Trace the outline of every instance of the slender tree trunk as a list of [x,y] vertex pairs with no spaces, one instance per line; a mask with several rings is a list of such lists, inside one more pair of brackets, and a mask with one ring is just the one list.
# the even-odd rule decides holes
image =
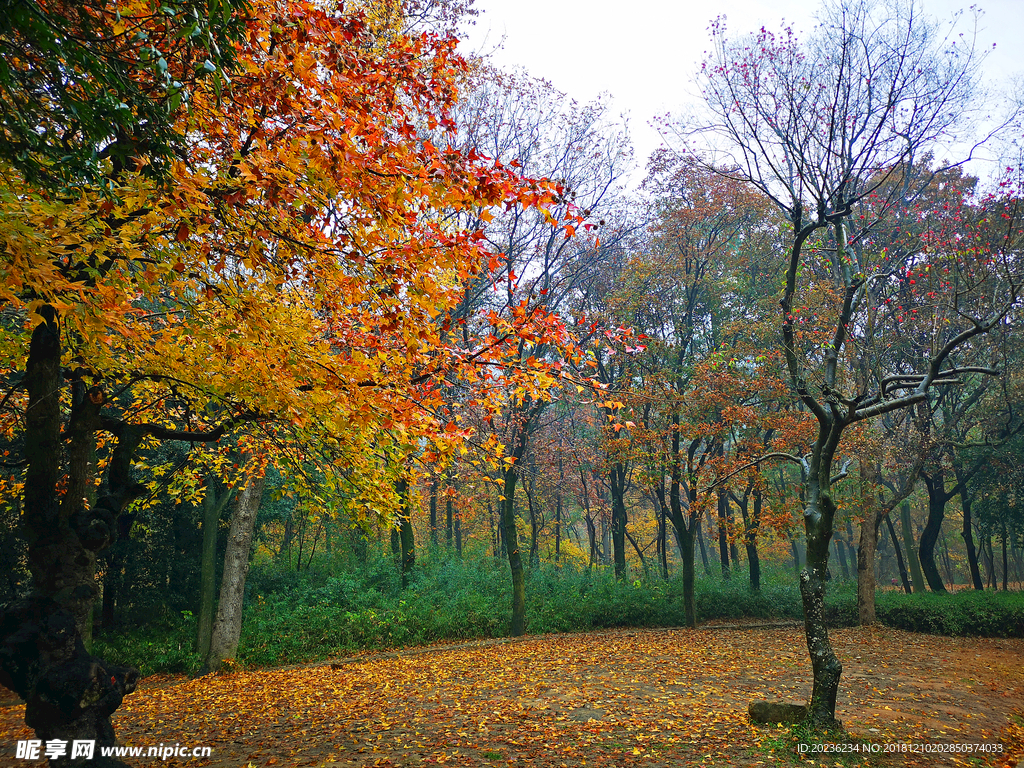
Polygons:
[[1008,591],[1008,575],[1009,573],[1007,551],[1007,529],[1005,515],[1001,521],[1001,542],[1002,564],[1002,588],[1004,592]]
[[536,471],[531,460],[531,474],[528,482],[524,484],[524,488],[527,498],[530,521],[530,541],[529,558],[528,563],[531,568],[539,567],[539,529],[540,527],[534,497]]
[[750,589],[754,592],[759,592],[761,584],[761,569],[757,543],[763,499],[761,491],[753,491],[753,510],[749,523],[744,515],[745,533],[744,539],[748,562],[749,579]]
[[402,588],[407,589],[409,585],[409,579],[415,563],[415,550],[414,533],[411,521],[408,492],[408,480],[404,478],[398,482],[396,489],[400,500],[399,521],[399,536],[402,582]]
[[455,543],[456,554],[461,560],[463,553],[463,535],[461,523],[461,512],[456,512],[455,515],[454,525]]
[[974,590],[982,591],[984,587],[981,577],[976,546],[973,538],[972,517],[972,495],[968,486],[963,468],[958,461],[954,461],[953,466],[960,492],[961,504],[963,515],[963,522],[961,532],[961,536],[964,540],[970,576]]
[[659,528],[658,532],[659,546],[659,560],[662,578],[667,580],[669,576],[667,557],[667,507],[664,488],[664,471],[662,471],[662,476],[658,484],[655,489],[655,493],[658,506],[658,520]]
[[244,590],[249,567],[249,560],[253,534],[265,484],[265,474],[251,476],[237,497],[230,524],[219,596],[217,616],[212,633],[210,650],[205,662],[205,671],[217,671],[223,666],[224,662],[235,658],[241,634]]
[[556,498],[555,519],[555,543],[554,560],[556,563],[560,562],[561,550],[561,531],[562,509],[562,493],[559,491]]
[[955,586],[956,582],[956,572],[953,566],[950,555],[947,541],[945,531],[943,531],[940,537],[942,560],[943,566],[945,570],[946,580],[951,586]]
[[839,536],[837,535],[834,542],[835,553],[839,560],[843,579],[848,581],[850,578],[850,572],[845,552],[845,547]]
[[454,520],[453,512],[454,502],[451,495],[446,494],[445,507],[446,542],[447,547],[452,547],[454,528],[453,530]]
[[915,540],[913,535],[911,515],[911,507],[909,501],[905,501],[901,507],[901,523],[904,542],[908,557],[913,588],[914,593],[922,593],[925,589],[924,579],[915,545]]
[[922,531],[919,550],[919,556],[924,576],[932,592],[947,592],[935,561],[935,548],[938,542],[944,516],[945,506],[948,499],[944,485],[944,473],[940,470],[930,476],[921,475],[925,481],[928,492],[928,516],[924,530]]
[[850,519],[847,519],[845,525],[846,539],[841,539],[840,544],[846,548],[846,555],[848,563],[852,566],[857,562],[857,549],[854,545],[855,537],[854,528]]
[[438,478],[433,475],[429,487],[429,517],[430,537],[432,546],[436,549],[438,542],[438,517],[437,513],[438,491]]
[[559,480],[556,498],[555,542],[555,552],[554,559],[556,563],[560,562],[561,550],[561,532],[563,496],[562,491],[565,479],[561,437],[559,437],[559,458],[558,462]]
[[729,547],[725,508],[727,507],[728,501],[724,491],[719,490],[718,495],[718,515],[719,549],[722,578],[726,579],[731,579]]
[[601,546],[600,555],[602,564],[608,564],[610,555],[613,556],[611,540],[611,526],[606,512],[602,511],[599,517],[601,528]]
[[990,533],[986,533],[982,539],[982,551],[987,574],[989,588],[993,589],[997,589],[997,583],[994,553],[992,541]]
[[874,493],[874,487],[877,477],[876,467],[868,457],[861,457],[860,465],[860,497],[862,518],[858,550],[857,569],[858,621],[863,626],[872,624],[876,621],[875,608],[875,592],[876,588],[875,571],[876,553],[880,520],[878,505]]
[[[512,609],[511,636],[519,636],[525,634],[525,579],[523,561],[519,547],[514,508],[514,497],[518,476],[513,464],[504,473],[502,513],[501,522],[511,574],[513,592],[512,597]],[[517,461],[521,458],[521,454],[514,457]]]
[[874,511],[870,511],[869,519],[864,520],[861,526],[861,534],[858,551],[858,620],[860,625],[869,625],[875,622],[875,602],[874,598],[876,585],[874,568],[878,538],[875,523],[876,515]]
[[612,465],[610,472],[610,483],[612,514],[611,530],[615,577],[618,581],[624,578],[626,566],[625,557],[625,537],[627,521],[624,498],[625,493],[626,473],[625,467],[620,461]]
[[[680,441],[679,430],[675,429],[672,435],[672,450],[669,463],[669,509],[679,548],[682,562],[684,618],[687,627],[695,628],[697,623],[695,605],[695,561],[694,550],[695,528],[699,532],[699,519],[695,519],[692,511],[692,501],[685,518],[682,507],[682,471],[680,458]],[[674,423],[678,425],[678,415],[673,414]]]
[[198,616],[195,649],[198,655],[204,659],[208,657],[211,643],[216,595],[216,555],[220,517],[232,494],[229,489],[225,489],[218,498],[216,479],[211,475],[206,478],[206,491],[203,501],[203,535],[200,574],[200,607]]
[[886,516],[886,521],[896,556],[897,562],[902,584],[906,594],[912,593],[912,589],[906,565],[891,517],[891,514]]
[[712,571],[703,535],[703,520],[701,519],[698,523],[697,534],[697,539],[702,559],[702,565],[706,576],[710,576]]

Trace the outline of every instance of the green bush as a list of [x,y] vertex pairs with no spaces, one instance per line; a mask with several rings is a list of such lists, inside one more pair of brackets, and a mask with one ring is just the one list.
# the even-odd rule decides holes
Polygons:
[[135,667],[143,676],[161,672],[194,674],[199,671],[203,660],[193,651],[196,629],[196,619],[190,612],[183,612],[177,621],[166,622],[129,633],[105,633],[94,638],[91,650],[93,654],[116,664]]
[[[508,635],[510,627],[511,599],[507,564],[485,557],[465,561],[436,554],[419,560],[405,591],[393,560],[375,557],[356,571],[338,572],[328,558],[301,572],[273,563],[256,564],[250,574],[238,661],[253,666],[299,663],[367,650]],[[530,633],[569,632],[618,627],[673,627],[685,624],[682,579],[638,578],[616,582],[610,569],[547,564],[527,571],[527,628]],[[881,622],[904,630],[945,634],[1024,637],[1024,594],[976,593],[906,595],[887,591],[878,593],[877,613]],[[803,615],[798,585],[792,572],[767,569],[763,572],[761,592],[751,592],[745,574],[737,571],[730,580],[699,574],[694,585],[698,621],[748,618],[801,620]],[[180,619],[124,636],[101,637],[93,650],[108,660],[138,666],[146,674],[158,671],[195,673],[201,661],[192,651],[196,619],[186,612]],[[857,624],[855,584],[832,582],[826,600],[828,622],[835,627]]]
[[888,626],[909,631],[955,636],[1024,637],[1024,595],[1017,593],[978,591],[971,590],[947,594],[924,593],[911,595],[897,592],[880,593],[876,601],[876,612],[879,620]]

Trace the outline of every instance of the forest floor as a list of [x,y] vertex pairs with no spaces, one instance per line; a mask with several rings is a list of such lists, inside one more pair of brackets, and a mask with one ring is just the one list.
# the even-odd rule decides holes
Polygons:
[[[1024,756],[1024,640],[934,637],[877,627],[834,630],[831,638],[844,667],[837,712],[851,738],[844,754],[815,752],[810,739],[806,755],[799,756],[789,728],[753,726],[746,717],[750,700],[784,700],[801,703],[808,699],[811,679],[802,626],[766,626],[762,623],[703,625],[700,629],[623,630],[477,642],[377,654],[294,668],[231,672],[195,679],[165,676],[147,678],[113,718],[123,744],[212,746],[212,758],[192,761],[134,758],[132,765],[290,766],[407,768],[438,765],[530,768],[716,766],[1017,766]],[[22,723],[23,705],[0,708],[0,754],[13,754],[15,740],[32,737]],[[990,751],[966,753],[959,745],[988,745]]]

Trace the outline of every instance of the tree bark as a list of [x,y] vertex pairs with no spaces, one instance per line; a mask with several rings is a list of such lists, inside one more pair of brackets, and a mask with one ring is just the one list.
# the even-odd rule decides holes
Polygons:
[[805,508],[806,554],[806,567],[800,572],[800,585],[805,617],[805,634],[813,671],[813,684],[811,698],[808,705],[808,719],[814,727],[828,725],[835,721],[835,708],[842,667],[831,646],[826,621],[824,600],[828,578],[829,545],[832,534],[835,506],[830,493],[822,488],[828,481],[830,461],[824,469],[808,480],[807,504]]
[[510,567],[512,584],[512,607],[511,636],[519,636],[525,634],[525,579],[523,563],[518,540],[514,508],[514,495],[518,477],[514,464],[504,471],[503,500],[501,508],[501,521],[507,555]]
[[237,496],[229,530],[219,595],[217,616],[212,633],[210,649],[204,664],[204,672],[221,670],[225,662],[236,657],[241,632],[244,591],[248,571],[252,539],[265,484],[265,475],[259,474],[249,477],[244,487]]
[[199,656],[205,659],[209,656],[214,618],[214,606],[216,598],[216,554],[220,516],[224,508],[233,495],[228,488],[218,497],[216,491],[218,484],[212,475],[206,479],[206,493],[203,500],[204,517],[200,575],[200,608],[198,616],[195,649]]
[[880,520],[877,500],[874,495],[874,485],[877,479],[877,469],[869,457],[862,456],[859,464],[861,485],[860,490],[861,514],[862,519],[858,549],[857,570],[858,623],[863,626],[872,624],[876,621],[875,604],[875,564]]
[[912,589],[907,570],[903,555],[890,514],[886,516],[886,521],[896,556],[901,580],[905,593],[912,594]]
[[980,572],[977,549],[973,538],[972,515],[972,495],[968,487],[964,470],[959,461],[954,460],[953,467],[960,491],[963,520],[961,535],[964,541],[972,584],[975,590],[984,591],[984,586]]
[[725,510],[728,504],[728,501],[724,491],[720,490],[718,494],[718,524],[719,546],[721,572],[723,579],[730,579],[731,577],[729,548],[728,543],[728,535]]
[[445,519],[446,531],[446,545],[451,548],[453,541],[453,512],[454,502],[451,494],[447,493],[448,488],[446,485]]
[[944,483],[944,474],[941,469],[929,476],[922,475],[928,491],[928,517],[920,539],[919,555],[922,571],[930,589],[934,592],[947,592],[935,561],[935,551],[944,518],[945,504],[951,496],[946,494]]
[[410,575],[415,564],[415,548],[414,533],[411,521],[408,492],[408,480],[404,478],[397,483],[397,491],[400,503],[399,514],[399,526],[398,531],[399,535],[402,588],[408,589]]
[[[99,411],[104,401],[101,390],[85,390],[76,372],[67,430],[62,431],[62,343],[58,315],[50,305],[38,309],[43,319],[33,330],[23,384],[28,394],[25,422],[24,455],[27,462],[21,520],[32,580],[29,596],[0,608],[0,684],[15,692],[26,702],[25,721],[41,740],[94,740],[97,748],[116,744],[110,716],[137,684],[137,670],[114,666],[88,653],[82,640],[98,590],[95,580],[96,556],[114,540],[118,515],[140,492],[131,478],[131,462],[142,435],[140,430],[118,428],[103,493],[91,507],[86,502],[93,473],[91,462],[95,449],[95,432],[100,428]],[[106,765],[124,765],[111,759]]]
[[615,462],[610,469],[610,481],[612,516],[612,542],[615,578],[619,580],[624,579],[626,566],[625,557],[625,536],[627,521],[624,498],[625,493],[626,473],[624,465],[620,462]]
[[901,505],[901,524],[903,537],[909,562],[913,591],[919,593],[925,591],[924,579],[915,545],[915,540],[913,535],[910,503],[906,501]]
[[438,544],[438,519],[437,510],[438,480],[435,475],[431,480],[429,487],[429,521],[431,544],[436,548]]

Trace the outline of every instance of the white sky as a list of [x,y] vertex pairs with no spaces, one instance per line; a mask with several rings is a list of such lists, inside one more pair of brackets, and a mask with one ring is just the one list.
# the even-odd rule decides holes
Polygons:
[[[481,12],[462,47],[467,50],[495,50],[491,60],[503,68],[524,67],[530,75],[551,81],[555,87],[583,103],[603,92],[611,94],[613,111],[628,114],[631,134],[639,167],[662,140],[649,123],[657,115],[678,110],[693,96],[693,78],[709,42],[707,30],[710,20],[721,13],[728,17],[728,28],[736,33],[753,31],[763,26],[776,31],[784,18],[799,33],[811,30],[818,0],[712,0],[626,0],[475,0],[474,7]],[[978,37],[980,49],[995,47],[985,62],[987,84],[1009,81],[1012,74],[1024,74],[1024,0],[977,0],[983,10]],[[926,13],[940,20],[948,20],[966,4],[952,0],[920,0]],[[959,29],[969,32],[974,23],[966,14]]]

